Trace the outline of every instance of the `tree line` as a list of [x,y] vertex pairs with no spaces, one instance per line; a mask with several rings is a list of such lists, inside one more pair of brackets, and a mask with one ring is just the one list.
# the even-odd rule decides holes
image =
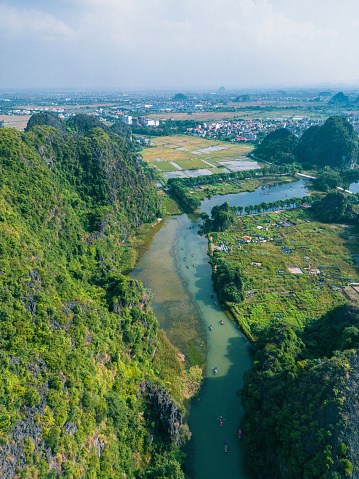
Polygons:
[[211,175],[201,175],[197,177],[183,178],[170,178],[168,181],[168,186],[171,187],[173,183],[177,183],[179,182],[186,186],[196,186],[204,184],[211,184],[236,179],[243,180],[249,178],[256,178],[268,176],[276,174],[289,175],[293,175],[302,169],[299,165],[272,165],[266,165],[261,168],[253,170],[245,170],[228,173],[222,172]]

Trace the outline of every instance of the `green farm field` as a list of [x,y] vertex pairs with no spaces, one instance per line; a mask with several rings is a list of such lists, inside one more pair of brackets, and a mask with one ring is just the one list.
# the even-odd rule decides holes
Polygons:
[[359,282],[359,270],[350,254],[359,253],[358,241],[359,237],[359,228],[352,226],[323,224],[312,220],[309,211],[301,209],[239,217],[239,229],[221,233],[212,233],[214,246],[229,248],[224,253],[226,260],[240,264],[245,279],[246,300],[239,304],[233,304],[231,310],[248,331],[255,336],[257,331],[280,319],[286,320],[301,327],[330,309],[349,300],[355,302],[359,302],[359,295],[354,284]]
[[253,145],[247,144],[245,145],[206,139],[182,135],[175,135],[177,136],[159,137],[151,138],[152,147],[144,149],[142,153],[144,161],[155,167],[160,172],[174,171],[176,168],[169,162],[173,162],[183,170],[190,169],[201,169],[206,168],[213,172],[219,172],[223,166],[218,161],[228,161],[240,159],[250,161],[244,156],[253,150]]
[[250,102],[245,104],[233,103],[228,103],[226,108],[235,108],[235,111],[218,111],[214,109],[211,111],[197,111],[192,113],[184,112],[168,112],[152,113],[150,118],[168,120],[172,119],[179,120],[195,120],[199,122],[213,122],[227,120],[227,121],[245,119],[243,120],[275,118],[281,117],[286,118],[297,116],[309,116],[314,119],[326,119],[329,115],[323,107],[323,103],[318,103],[316,106],[324,111],[313,112],[313,103],[308,103],[306,106],[302,104],[296,105],[292,103],[264,102]]

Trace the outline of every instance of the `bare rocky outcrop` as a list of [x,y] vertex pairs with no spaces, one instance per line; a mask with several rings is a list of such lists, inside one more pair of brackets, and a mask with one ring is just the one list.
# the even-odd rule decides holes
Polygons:
[[33,317],[36,313],[37,305],[36,298],[37,294],[41,291],[42,285],[42,280],[40,274],[35,270],[30,270],[29,274],[30,278],[29,280],[24,282],[26,289],[26,296],[22,298],[26,310],[28,310]]
[[[0,448],[0,478],[9,479],[14,477],[17,470],[23,468],[27,461],[25,449],[29,442],[33,443],[36,452],[40,457],[44,457],[49,464],[54,461],[51,450],[46,444],[42,435],[43,424],[37,420],[39,417],[43,416],[47,402],[47,396],[49,389],[47,381],[41,386],[37,390],[41,398],[39,403],[31,407],[23,406],[20,411],[21,418],[13,428],[9,432],[9,439],[7,443]],[[27,365],[28,371],[37,379],[46,369],[46,363],[41,360],[38,364],[32,363]],[[18,358],[10,358],[9,363],[16,365],[19,363]]]
[[177,406],[173,401],[169,395],[169,392],[164,388],[151,384],[148,380],[140,385],[142,393],[145,395],[157,420],[156,427],[158,431],[162,430],[167,436],[169,442],[173,442],[178,445],[181,445],[180,430],[183,421],[182,414]]

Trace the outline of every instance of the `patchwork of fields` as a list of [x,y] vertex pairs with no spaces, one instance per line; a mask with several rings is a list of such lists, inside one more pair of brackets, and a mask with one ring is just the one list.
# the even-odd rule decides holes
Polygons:
[[246,282],[246,300],[242,303],[234,306],[234,311],[245,325],[254,333],[265,325],[282,318],[300,326],[304,325],[328,310],[350,299],[355,302],[359,301],[359,277],[354,257],[358,252],[358,231],[356,227],[341,225],[326,225],[312,220],[307,210],[293,210],[246,216],[241,217],[239,229],[222,233],[213,233],[213,243],[216,249],[221,249],[227,260],[241,265]]
[[168,120],[172,119],[186,121],[184,120],[194,119],[199,122],[213,122],[226,120],[255,119],[260,118],[264,119],[269,118],[290,118],[299,114],[301,116],[309,116],[316,119],[327,119],[327,112],[313,112],[313,102],[307,102],[307,110],[302,101],[300,105],[300,110],[291,103],[281,103],[280,107],[277,102],[266,101],[266,102],[234,103],[227,103],[228,110],[230,107],[237,109],[234,111],[219,111],[213,110],[203,111],[199,110],[192,114],[185,112],[158,112],[160,113],[151,112],[151,118],[162,120]]
[[152,146],[143,150],[143,159],[151,166],[161,173],[167,178],[174,177],[186,177],[203,175],[224,172],[228,173],[232,171],[245,170],[259,168],[258,163],[248,159],[245,155],[253,150],[253,146],[212,140],[182,135],[162,137],[151,139]]

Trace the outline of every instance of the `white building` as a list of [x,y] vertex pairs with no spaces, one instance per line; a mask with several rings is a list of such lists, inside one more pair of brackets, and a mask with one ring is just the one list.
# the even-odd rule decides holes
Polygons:
[[145,126],[159,126],[159,120],[149,119],[145,119],[144,122]]
[[122,122],[124,122],[126,124],[131,125],[132,123],[132,116],[131,116],[126,115],[122,116]]

